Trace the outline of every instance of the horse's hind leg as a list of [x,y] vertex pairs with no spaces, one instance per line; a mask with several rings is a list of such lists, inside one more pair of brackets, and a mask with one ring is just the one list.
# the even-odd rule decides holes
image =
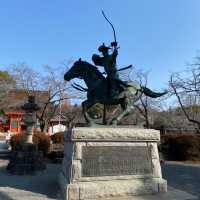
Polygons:
[[111,121],[111,125],[117,125],[121,120],[124,116],[128,115],[133,108],[133,107],[128,99],[124,99],[126,100],[122,102],[121,105],[123,112],[120,114],[115,118]]
[[87,112],[87,110],[95,104],[95,103],[88,100],[87,100],[83,102],[82,103],[82,110],[84,117],[86,121],[89,125],[90,126],[94,126],[95,124],[94,120],[91,118]]

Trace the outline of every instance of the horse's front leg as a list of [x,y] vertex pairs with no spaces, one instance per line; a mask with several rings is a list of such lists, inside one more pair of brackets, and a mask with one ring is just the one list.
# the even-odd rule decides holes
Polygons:
[[82,103],[82,111],[85,119],[89,126],[94,126],[95,125],[95,121],[91,118],[87,112],[87,110],[95,104],[94,102],[87,100],[83,102]]
[[118,117],[112,119],[111,124],[112,125],[116,126],[121,120],[124,116],[128,115],[133,108],[133,106],[130,101],[129,99],[125,99],[121,104],[121,105],[123,112],[117,116]]

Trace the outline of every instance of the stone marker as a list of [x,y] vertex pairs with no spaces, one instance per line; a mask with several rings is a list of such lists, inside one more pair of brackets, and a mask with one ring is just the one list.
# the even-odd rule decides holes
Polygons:
[[75,128],[66,132],[65,139],[64,157],[62,167],[62,171],[59,177],[60,186],[65,200],[82,200],[86,199],[97,200],[109,198],[109,199],[124,198],[137,195],[163,193],[167,191],[167,181],[162,178],[158,152],[157,143],[160,139],[159,131],[148,129],[140,129],[132,127],[103,127],[87,128]]

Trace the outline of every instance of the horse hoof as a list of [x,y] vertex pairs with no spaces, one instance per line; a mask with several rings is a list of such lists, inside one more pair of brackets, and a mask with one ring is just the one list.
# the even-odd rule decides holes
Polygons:
[[112,122],[111,120],[111,125],[113,126],[117,126],[117,120],[113,120]]
[[93,122],[89,122],[88,125],[90,127],[94,127],[96,124]]

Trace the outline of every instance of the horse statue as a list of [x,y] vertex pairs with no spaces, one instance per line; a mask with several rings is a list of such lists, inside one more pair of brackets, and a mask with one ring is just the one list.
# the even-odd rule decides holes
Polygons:
[[[146,87],[140,86],[133,82],[126,82],[127,87],[118,85],[121,84],[116,81],[116,83],[110,86],[114,88],[108,87],[108,79],[103,76],[101,72],[97,68],[97,67],[85,61],[79,60],[74,63],[70,70],[65,73],[64,78],[67,82],[75,78],[79,78],[84,80],[86,85],[87,85],[87,89],[81,88],[87,92],[87,99],[82,104],[82,108],[85,119],[87,123],[91,126],[95,124],[94,120],[91,118],[87,112],[89,108],[98,103],[106,105],[116,105],[120,104],[123,111],[116,117],[111,120],[111,125],[117,125],[121,120],[125,116],[129,114],[132,109],[134,109],[134,103],[139,100],[142,94],[154,98],[160,97],[166,94],[167,92],[158,93],[151,90]],[[114,93],[109,91],[113,91],[114,89]]]

